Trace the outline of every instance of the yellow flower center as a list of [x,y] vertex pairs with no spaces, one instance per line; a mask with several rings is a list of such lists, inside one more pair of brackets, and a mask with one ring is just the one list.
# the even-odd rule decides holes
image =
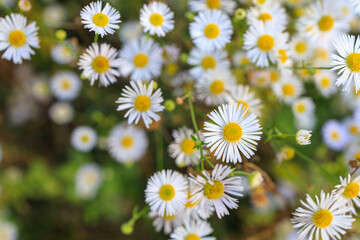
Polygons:
[[150,23],[155,26],[162,26],[163,22],[164,22],[164,19],[162,15],[158,13],[153,13],[150,17]]
[[83,135],[81,138],[81,141],[85,143],[89,141],[89,137],[87,135]]
[[293,96],[295,92],[295,87],[293,85],[289,84],[285,84],[284,86],[283,84],[282,91],[283,89],[283,94],[286,96]]
[[360,53],[352,53],[347,56],[346,61],[347,66],[351,71],[356,72],[360,72]]
[[206,37],[210,39],[214,39],[218,37],[220,33],[220,29],[216,24],[210,23],[212,24],[208,24],[204,29],[204,33]]
[[167,184],[163,185],[160,189],[159,194],[161,199],[165,201],[169,201],[173,199],[175,195],[175,190],[173,186],[169,184]]
[[190,201],[191,196],[192,197],[190,192],[188,192],[188,199],[186,205],[185,203],[185,207],[190,209],[191,208],[192,208],[197,205],[199,201],[195,201],[195,202]]
[[360,160],[360,151],[358,152],[354,155],[354,160]]
[[353,124],[349,126],[349,132],[354,135],[358,135],[360,132],[360,130],[358,126]]
[[358,197],[360,189],[360,188],[359,184],[355,182],[352,182],[350,183],[346,186],[344,191],[343,196],[349,199],[351,199],[357,197]]
[[171,63],[167,65],[166,68],[166,72],[170,75],[175,75],[178,71],[179,68],[177,64],[175,63]]
[[85,175],[85,179],[86,183],[91,185],[91,184],[95,183],[97,179],[97,175],[93,172],[89,172]]
[[99,57],[94,58],[92,64],[92,68],[93,66],[94,71],[100,74],[106,73],[109,69],[110,67],[110,63],[108,59],[106,57],[102,56],[97,56]]
[[304,42],[298,42],[295,47],[296,52],[302,54],[306,52],[307,48],[307,44]]
[[329,227],[333,219],[333,215],[332,214],[329,210],[324,209],[320,209],[322,210],[319,210],[314,214],[312,219],[315,225],[320,228],[324,228]]
[[296,108],[297,112],[300,113],[304,113],[306,110],[306,105],[301,103],[297,105]]
[[99,27],[104,27],[108,24],[109,20],[108,16],[102,13],[97,13],[93,16],[92,20],[93,19],[94,24],[98,26]]
[[325,77],[321,79],[321,86],[325,88],[326,88],[330,87],[331,81],[329,77]]
[[283,149],[283,151],[286,157],[286,159],[282,159],[286,161],[287,161],[292,159],[295,155],[295,150],[293,148],[287,147]]
[[221,5],[221,0],[207,0],[206,3],[208,7],[208,8],[213,9],[219,9]]
[[171,220],[175,219],[176,215],[167,215],[165,212],[165,215],[163,217],[164,220],[169,221],[173,221]]
[[9,34],[8,39],[11,45],[15,47],[22,47],[26,42],[26,36],[24,32],[20,30],[14,30]]
[[246,65],[251,63],[251,60],[247,57],[242,57],[240,60],[240,65]]
[[340,137],[339,133],[337,132],[332,132],[331,134],[331,138],[336,141],[338,141]]
[[266,13],[263,13],[259,15],[258,20],[260,20],[264,22],[269,21],[267,20],[272,20],[272,16],[270,14]]
[[213,181],[214,184],[206,183],[204,186],[204,195],[210,200],[218,199],[219,198],[223,195],[224,191],[224,185],[222,182],[215,180],[217,181]]
[[216,66],[216,62],[215,58],[214,58],[211,56],[208,56],[204,57],[201,63],[203,69],[207,70],[210,69],[214,69]]
[[210,86],[210,91],[211,93],[216,95],[219,94],[223,92],[225,88],[224,82],[221,80],[216,80],[212,82]]
[[195,143],[191,138],[187,138],[183,140],[181,144],[181,148],[184,153],[188,155],[193,154],[191,153],[195,152],[196,148],[193,147],[195,147]]
[[148,96],[144,95],[140,95],[135,99],[134,103],[135,109],[141,112],[145,112],[150,109],[151,105],[151,100]]
[[274,71],[273,70],[270,74],[270,78],[272,82],[277,82],[280,78],[280,76],[278,72]]
[[334,18],[328,15],[326,15],[322,17],[318,22],[318,26],[321,31],[325,31],[325,32],[330,30],[332,29],[335,22]]
[[267,34],[264,34],[258,38],[258,42],[257,43],[260,50],[265,51],[269,51],[274,47],[275,41],[273,37]]
[[139,68],[143,68],[143,67],[147,66],[148,62],[148,57],[147,55],[143,53],[140,53],[136,55],[135,56],[133,60],[135,66]]
[[234,122],[230,122],[225,125],[223,129],[223,135],[225,139],[229,142],[237,142],[242,138],[243,132],[242,128],[238,123]]
[[241,103],[242,104],[242,108],[248,109],[247,110],[247,115],[250,111],[250,107],[249,104],[245,101],[239,100],[241,101],[237,101],[238,105],[239,108]]
[[285,49],[279,49],[278,54],[279,54],[278,58],[280,59],[281,63],[285,63],[288,59],[288,57]]
[[130,136],[124,136],[121,141],[121,146],[127,149],[131,148],[133,146],[134,142],[132,137]]
[[265,0],[256,0],[257,4],[261,5],[265,3],[267,1]]
[[67,90],[71,88],[71,82],[67,79],[66,79],[62,81],[61,85],[62,89]]
[[186,240],[201,240],[201,239],[197,234],[191,233],[192,234],[188,234],[185,239]]

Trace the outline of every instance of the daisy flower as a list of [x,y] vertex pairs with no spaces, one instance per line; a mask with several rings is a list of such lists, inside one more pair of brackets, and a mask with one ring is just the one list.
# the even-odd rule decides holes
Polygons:
[[74,115],[74,111],[73,107],[69,103],[63,102],[57,102],[59,103],[55,103],[50,107],[49,111],[49,115],[50,117],[55,123],[60,124],[66,124],[73,120]]
[[283,28],[282,26],[268,21],[264,23],[259,21],[251,25],[244,35],[244,48],[247,52],[247,55],[251,60],[255,64],[260,67],[268,67],[270,63],[275,63],[277,58],[277,54],[276,50],[286,42],[287,42],[288,36],[287,34],[282,32]]
[[54,61],[59,64],[68,64],[76,59],[76,51],[75,47],[71,42],[65,41],[64,43],[60,43],[51,48],[51,56]]
[[351,212],[353,215],[357,215],[354,204],[359,208],[360,206],[360,198],[359,200],[360,194],[360,176],[358,176],[354,178],[349,174],[347,178],[342,178],[340,175],[340,180],[341,184],[336,186],[333,192],[338,198],[342,198],[346,201],[347,205],[351,208]]
[[10,61],[11,60],[16,64],[21,64],[24,59],[29,60],[31,55],[35,53],[32,48],[39,48],[39,39],[37,33],[38,28],[35,22],[27,25],[27,19],[23,16],[19,14],[12,14],[4,18],[0,18],[0,51],[6,51],[2,54],[2,58],[6,59]]
[[304,90],[302,82],[294,76],[290,76],[286,75],[288,76],[282,76],[282,79],[278,82],[272,85],[273,90],[277,97],[282,100],[287,104],[291,104],[292,103],[302,94]]
[[335,82],[337,78],[336,74],[334,72],[330,71],[321,71],[321,72],[316,74],[314,78],[315,83],[317,88],[323,96],[327,98],[336,92]]
[[80,16],[85,27],[98,34],[102,37],[108,34],[112,34],[116,31],[113,29],[119,29],[119,23],[121,23],[120,19],[120,15],[118,11],[112,7],[108,2],[103,9],[102,8],[102,1],[96,1],[98,2],[93,2],[83,8],[80,13]]
[[78,75],[70,71],[58,71],[50,80],[50,85],[53,95],[60,100],[65,100],[63,101],[71,100],[75,99],[78,96],[81,89],[82,83]]
[[323,140],[326,145],[333,150],[338,151],[340,151],[345,148],[349,140],[349,136],[347,130],[344,125],[335,120],[329,120],[324,124],[322,128],[322,132]]
[[190,11],[196,12],[200,12],[208,10],[221,10],[229,14],[233,15],[236,6],[236,2],[233,0],[189,0],[189,3],[188,1]]
[[233,31],[232,24],[229,17],[225,14],[218,10],[208,10],[200,13],[195,17],[194,22],[190,23],[190,34],[191,38],[196,46],[201,49],[205,51],[213,51],[222,49],[225,45],[225,44],[230,42]]
[[360,140],[360,123],[359,119],[353,118],[355,117],[351,117],[346,119],[345,118],[344,124],[347,129],[348,133],[349,133],[349,137],[354,140],[356,140],[358,137]]
[[126,77],[130,75],[131,80],[151,81],[151,79],[159,76],[161,72],[161,68],[163,63],[163,52],[159,45],[152,40],[141,37],[140,39],[136,39],[129,42],[122,48],[119,55],[121,60],[120,67],[121,74]]
[[248,65],[252,62],[251,61],[246,54],[246,52],[244,51],[236,51],[232,56],[232,61],[234,65],[234,66],[239,67],[246,65]]
[[249,86],[247,85],[237,85],[236,87],[232,87],[229,94],[228,94],[226,98],[228,102],[234,103],[241,104],[248,109],[248,113],[253,113],[257,115],[257,116],[261,116],[261,109],[262,107],[261,100],[255,97],[255,92],[251,91]]
[[332,48],[326,47],[322,45],[316,45],[312,44],[313,52],[313,53],[310,59],[310,64],[314,66],[324,67],[328,67],[331,61],[330,54],[331,56]]
[[213,232],[213,230],[208,222],[199,220],[198,221],[187,219],[186,218],[183,225],[176,228],[172,234],[170,236],[171,240],[202,240],[214,240],[217,238],[207,236]]
[[148,140],[145,132],[143,129],[137,128],[131,125],[121,124],[115,126],[111,131],[107,140],[108,149],[110,154],[117,162],[124,163],[134,162],[139,161],[143,157],[147,150],[148,144]]
[[211,106],[216,106],[225,102],[225,98],[228,92],[234,85],[235,87],[236,80],[230,71],[221,69],[213,71],[211,71],[205,74],[204,77],[199,80],[195,85],[198,99],[205,102],[206,105]]
[[310,44],[307,39],[300,35],[298,35],[293,37],[289,44],[289,52],[292,58],[297,61],[301,61],[306,60],[313,54],[313,50],[311,42]]
[[152,224],[157,232],[161,231],[163,228],[165,234],[169,234],[173,232],[173,230],[180,226],[183,222],[184,220],[184,216],[182,212],[177,213],[179,214],[169,215],[165,214],[164,216],[161,216],[154,212],[150,211],[148,215],[149,215],[149,217],[154,219]]
[[18,230],[16,226],[12,223],[2,220],[0,220],[0,239],[9,240],[17,240],[18,238]]
[[102,182],[102,176],[100,167],[96,164],[90,163],[86,164],[85,164],[79,168],[76,174],[75,185],[76,192],[79,197],[85,199],[89,199],[94,198]]
[[106,43],[102,43],[100,46],[98,43],[93,43],[81,56],[78,64],[80,69],[83,70],[82,74],[90,80],[91,85],[94,85],[95,81],[99,79],[99,86],[103,86],[107,87],[111,84],[116,82],[116,77],[120,77],[120,73],[117,69],[120,64],[120,60],[117,56],[117,50]]
[[289,147],[283,147],[276,155],[276,160],[281,163],[282,162],[288,161],[294,158],[295,154],[295,150],[293,148]]
[[182,97],[184,95],[190,90],[194,90],[195,86],[195,82],[194,78],[190,75],[188,71],[181,71],[174,77],[170,83],[173,88],[173,92],[174,96],[178,97]]
[[311,97],[302,97],[293,102],[292,106],[292,110],[296,118],[297,117],[305,117],[314,114],[315,109],[315,105]]
[[73,131],[71,135],[71,143],[73,147],[79,151],[85,152],[89,152],[90,151],[94,148],[97,143],[97,134],[93,128],[86,126],[77,126]]
[[311,144],[311,143],[310,139],[312,135],[311,134],[312,131],[309,131],[307,130],[302,129],[300,130],[296,133],[296,140],[298,144],[303,145],[307,145]]
[[241,153],[248,159],[255,154],[257,142],[255,142],[260,140],[261,131],[261,127],[255,114],[251,113],[247,114],[248,110],[245,106],[232,103],[219,106],[218,111],[214,110],[207,116],[215,123],[207,122],[204,123],[204,128],[207,132],[203,133],[204,137],[204,141],[210,149],[210,153],[215,151],[214,155],[217,159],[221,158],[223,162],[234,162],[232,163],[242,162]]
[[301,202],[303,206],[297,208],[291,221],[296,229],[298,229],[298,235],[301,240],[306,239],[321,239],[325,240],[336,239],[340,240],[342,235],[346,234],[346,230],[351,228],[352,223],[355,219],[348,213],[350,208],[346,206],[346,202],[344,200],[340,199],[335,196],[330,194],[326,194],[322,191],[319,197],[315,195],[316,203],[307,193],[306,202],[302,201]]
[[187,199],[187,193],[188,185],[187,181],[182,174],[175,171],[169,170],[163,170],[155,173],[148,181],[147,186],[145,192],[145,200],[150,206],[151,211],[155,212],[161,216],[172,216],[179,213],[184,209]]
[[131,20],[124,22],[119,32],[118,31],[118,36],[121,41],[125,43],[140,38],[143,34],[143,29],[139,22],[136,20]]
[[227,52],[223,50],[209,51],[204,51],[198,48],[194,48],[190,50],[189,56],[187,62],[188,64],[193,66],[194,67],[190,69],[190,73],[195,79],[199,79],[203,77],[205,73],[206,73],[213,70],[222,69],[228,70],[230,67],[230,63],[228,59],[227,58]]
[[168,151],[170,156],[175,159],[177,166],[182,167],[193,165],[197,165],[201,156],[200,154],[200,150],[196,149],[194,140],[190,137],[195,135],[194,131],[193,130],[186,127],[183,127],[178,130],[173,130],[172,137],[173,135],[174,141],[169,146]]
[[131,87],[126,86],[122,93],[120,98],[115,102],[120,104],[117,109],[117,111],[121,111],[129,108],[124,117],[127,118],[128,116],[128,123],[131,124],[134,122],[137,124],[141,118],[144,121],[146,128],[149,128],[149,124],[150,124],[154,121],[156,122],[160,120],[160,116],[155,113],[164,111],[164,106],[160,105],[163,101],[162,92],[160,88],[153,93],[153,80],[147,86],[140,81],[130,81]]
[[267,70],[260,70],[252,73],[251,72],[249,76],[250,78],[250,82],[252,86],[259,87],[263,88],[268,86],[271,81],[271,76],[269,71]]
[[248,25],[252,25],[256,22],[260,21],[264,22],[271,21],[284,27],[287,25],[287,17],[285,9],[277,2],[273,1],[272,0],[271,4],[256,5],[248,10],[246,18]]
[[140,11],[140,24],[144,27],[144,31],[150,33],[150,35],[156,35],[160,37],[164,37],[166,33],[174,29],[174,14],[169,8],[167,4],[161,2],[154,1],[146,5],[145,3],[143,7]]
[[360,91],[360,40],[359,36],[356,40],[355,36],[345,35],[341,35],[335,43],[335,49],[338,54],[332,54],[331,57],[332,60],[330,64],[333,67],[332,70],[339,70],[338,73],[339,77],[336,82],[336,86],[343,86],[343,91],[348,92],[350,91],[352,86],[355,86],[356,92]]
[[242,178],[238,176],[229,177],[229,176],[233,171],[230,166],[226,166],[217,164],[210,175],[205,169],[202,173],[204,177],[199,175],[196,177],[190,174],[190,180],[194,182],[197,186],[191,194],[192,195],[191,202],[199,202],[200,208],[207,209],[212,206],[214,207],[217,214],[218,218],[222,218],[225,215],[229,215],[228,209],[235,209],[239,206],[237,204],[238,200],[234,197],[242,197],[241,191],[242,192],[244,188],[242,185]]
[[65,22],[68,14],[67,9],[65,9],[65,6],[60,3],[58,4],[54,2],[49,2],[49,4],[45,5],[45,7],[42,12],[42,19],[46,19],[47,20],[43,23],[52,28],[61,28]]

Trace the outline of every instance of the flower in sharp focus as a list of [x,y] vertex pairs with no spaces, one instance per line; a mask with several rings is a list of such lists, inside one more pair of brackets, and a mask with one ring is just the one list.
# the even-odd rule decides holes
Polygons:
[[296,134],[296,140],[298,144],[303,145],[307,145],[311,144],[311,143],[310,139],[312,135],[311,134],[312,131],[305,130],[301,129],[303,130],[299,130]]
[[156,35],[160,37],[164,37],[167,32],[173,30],[174,26],[174,14],[169,8],[167,4],[161,2],[153,1],[146,5],[146,3],[140,11],[140,24],[144,27],[144,31],[150,33],[150,35]]
[[348,177],[344,178],[343,179],[340,175],[340,180],[341,184],[336,186],[333,192],[337,197],[342,198],[346,201],[348,206],[350,206],[352,214],[357,215],[357,213],[355,209],[354,204],[359,208],[360,206],[360,176],[355,177],[353,178],[349,173]]

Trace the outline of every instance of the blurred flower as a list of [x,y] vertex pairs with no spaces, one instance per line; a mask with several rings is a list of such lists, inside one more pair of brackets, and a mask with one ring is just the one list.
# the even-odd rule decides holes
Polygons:
[[81,89],[82,83],[78,75],[73,72],[69,71],[58,71],[56,74],[51,77],[50,82],[51,89],[54,96],[59,100],[61,100],[66,101],[75,99],[78,96]]
[[30,11],[32,6],[29,0],[20,0],[18,4],[19,8],[23,11]]
[[264,179],[262,175],[259,171],[253,171],[248,177],[248,185],[252,188],[256,188],[260,186],[262,184]]
[[310,57],[313,53],[313,46],[307,39],[300,35],[293,36],[289,44],[289,51],[292,58],[296,61],[302,62],[301,61],[309,59]]
[[48,84],[48,82],[40,76],[38,79],[36,79],[32,85],[31,91],[33,96],[39,101],[48,102],[50,98],[50,92]]
[[311,144],[311,143],[310,139],[312,135],[311,134],[312,131],[305,130],[301,129],[303,130],[299,130],[296,134],[296,140],[298,144],[303,145],[307,145]]
[[200,239],[203,240],[214,240],[217,238],[207,236],[213,232],[213,230],[208,222],[200,220],[196,221],[196,220],[185,219],[185,220],[182,226],[177,227],[174,231],[170,236],[171,240],[185,240],[183,239],[190,240]]
[[74,111],[73,107],[69,103],[63,102],[58,102],[56,103],[55,103],[50,107],[49,112],[50,117],[55,123],[60,124],[66,124],[73,120],[74,115]]
[[328,97],[336,92],[335,82],[336,78],[337,78],[335,73],[330,71],[321,71],[321,72],[316,74],[314,79],[317,88],[324,97],[328,98]]
[[295,150],[293,148],[289,147],[283,147],[280,151],[276,156],[278,162],[288,161],[294,158],[295,154]]
[[335,120],[329,120],[323,125],[322,130],[322,132],[323,140],[326,145],[333,150],[338,151],[340,151],[345,148],[349,140],[349,136],[347,131],[344,125]]
[[90,151],[94,148],[97,143],[97,134],[93,128],[86,126],[77,126],[73,131],[71,135],[71,143],[74,148],[79,151],[85,152],[89,152]]
[[75,46],[68,41],[64,41],[66,42],[60,43],[51,48],[51,56],[54,61],[59,64],[68,64],[76,59],[76,51]]
[[91,199],[95,197],[100,186],[102,182],[102,176],[100,167],[96,164],[92,163],[88,163],[86,164],[85,164],[79,168],[76,174],[76,179],[75,184],[76,192],[79,197],[83,199]]
[[190,0],[188,3],[190,11],[197,12],[202,12],[208,10],[219,10],[223,11],[228,14],[233,14],[236,6],[236,2],[233,0]]
[[58,4],[53,4],[45,7],[43,11],[42,18],[45,20],[44,23],[49,26],[53,28],[56,28],[61,27],[65,20],[66,16],[66,11],[67,11],[62,5]]
[[150,35],[156,35],[160,37],[164,37],[167,32],[173,30],[174,26],[174,14],[165,3],[155,1],[148,4],[144,4],[143,8],[140,11],[140,24],[144,27],[144,31],[150,33]]
[[17,227],[13,224],[9,222],[2,220],[0,220],[0,239],[9,240],[14,240],[18,239],[18,231]]
[[292,111],[296,118],[304,118],[308,116],[313,115],[315,110],[315,105],[311,97],[302,97],[293,102],[292,107]]
[[143,29],[138,21],[131,20],[123,23],[118,34],[119,37],[121,41],[125,42],[129,42],[136,39],[140,38],[143,33]]
[[153,226],[154,226],[156,231],[158,232],[162,229],[164,229],[164,233],[166,234],[170,234],[175,229],[182,224],[184,219],[183,216],[184,216],[182,212],[180,212],[177,214],[170,215],[166,214],[163,216],[158,215],[156,212],[150,211],[149,216],[150,218],[154,218],[153,222]]
[[359,14],[360,14],[360,2],[357,0],[350,0],[350,2],[353,6],[356,13]]
[[259,5],[255,5],[255,6],[250,8],[247,13],[247,22],[250,26],[251,25],[259,21],[265,22],[269,21],[274,23],[280,26],[286,26],[287,24],[287,17],[285,9],[277,2],[276,1],[272,1],[268,4]]
[[286,104],[290,104],[297,100],[299,96],[303,93],[304,89],[302,82],[296,77],[294,76],[282,76],[281,80],[273,84],[273,90],[276,95],[279,99],[284,101]]

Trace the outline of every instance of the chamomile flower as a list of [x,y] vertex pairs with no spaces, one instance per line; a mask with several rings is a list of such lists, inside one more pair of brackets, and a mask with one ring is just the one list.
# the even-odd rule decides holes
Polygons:
[[156,172],[148,181],[147,186],[145,192],[145,200],[150,206],[151,211],[155,212],[161,216],[172,216],[179,213],[184,209],[187,200],[188,192],[187,194],[188,185],[187,181],[182,174],[175,171],[169,170],[163,170],[160,172]]
[[60,100],[64,100],[64,101],[76,99],[75,98],[79,95],[79,91],[81,90],[82,83],[78,75],[70,71],[58,71],[50,80],[50,85],[53,95]]
[[357,0],[349,0],[352,5],[353,5],[354,9],[357,14],[360,14],[360,2]]
[[336,86],[343,86],[343,91],[349,92],[354,85],[357,93],[360,90],[360,40],[359,36],[356,40],[355,36],[345,35],[341,35],[335,43],[335,48],[338,54],[332,54],[331,57],[332,60],[330,64],[333,67],[332,70],[338,70],[339,79],[336,82]]
[[242,192],[244,188],[242,185],[242,178],[238,176],[229,176],[233,171],[230,166],[226,166],[217,164],[210,175],[205,169],[202,173],[205,177],[198,175],[197,177],[191,176],[190,180],[194,182],[197,186],[191,194],[192,195],[191,202],[198,202],[199,206],[203,209],[207,209],[212,206],[214,207],[218,217],[221,218],[225,215],[229,215],[228,209],[235,209],[239,206],[237,204],[238,200],[234,197],[242,197],[241,191]]
[[198,48],[194,48],[190,51],[188,59],[188,64],[193,66],[194,67],[190,69],[190,73],[195,79],[199,79],[203,77],[205,73],[209,72],[210,71],[221,69],[225,69],[226,70],[230,68],[230,63],[228,59],[227,60],[227,55],[226,51],[222,50],[210,51],[204,51]]
[[321,71],[321,72],[316,74],[314,78],[315,83],[317,88],[323,96],[327,98],[336,92],[335,82],[337,78],[336,74],[334,72],[330,71]]
[[130,75],[131,80],[150,81],[151,79],[159,76],[161,72],[161,68],[163,63],[163,52],[159,45],[152,40],[141,37],[140,39],[136,39],[129,42],[122,48],[119,55],[121,60],[120,67],[121,74],[126,77]]
[[313,53],[312,44],[308,42],[308,40],[300,35],[296,35],[298,36],[294,36],[290,42],[289,45],[290,54],[293,59],[297,61],[307,60]]
[[190,11],[196,12],[200,12],[208,10],[221,10],[227,13],[232,15],[234,12],[236,6],[236,2],[233,0],[189,0],[189,7]]
[[97,134],[93,128],[86,126],[77,126],[73,131],[71,135],[71,143],[73,147],[79,151],[85,152],[89,152],[90,151],[94,148],[97,143]]
[[309,131],[307,130],[302,129],[300,130],[296,133],[296,140],[298,144],[303,145],[307,145],[311,144],[311,143],[310,139],[312,135],[311,134],[312,131]]
[[160,37],[164,37],[166,33],[174,29],[174,14],[165,3],[154,1],[146,5],[145,3],[143,7],[140,11],[140,24],[144,27],[144,31],[150,33],[150,35],[156,35]]
[[50,107],[49,112],[50,117],[55,123],[60,124],[66,124],[73,120],[74,115],[74,111],[73,107],[69,103],[63,102],[57,102],[59,103],[55,103]]
[[310,59],[309,58],[311,65],[315,66],[324,67],[328,67],[331,61],[330,55],[331,55],[332,50],[333,49],[326,46],[321,45],[317,45],[313,44],[313,53]]
[[256,141],[260,140],[261,128],[258,119],[254,113],[247,114],[248,110],[246,106],[232,103],[220,106],[219,106],[218,111],[214,110],[207,116],[215,123],[207,122],[204,123],[204,129],[207,131],[203,133],[204,137],[204,141],[210,149],[210,152],[213,152],[217,159],[221,158],[223,162],[234,162],[232,163],[242,162],[241,152],[248,159],[255,154],[257,142]]
[[107,140],[108,149],[111,155],[117,162],[124,163],[134,162],[138,161],[143,157],[146,152],[148,145],[148,140],[145,131],[132,125],[121,124],[115,126],[111,131]]
[[230,71],[226,70],[214,70],[216,71],[211,71],[205,74],[203,78],[196,82],[196,90],[198,99],[205,102],[206,105],[211,106],[215,106],[224,103],[227,93],[231,88],[235,86],[236,79],[235,78]]
[[74,45],[72,45],[72,43],[65,41],[64,43],[60,43],[51,48],[51,56],[54,61],[59,64],[68,64],[76,59],[76,50]]
[[344,178],[343,179],[340,175],[340,180],[341,184],[336,186],[333,192],[338,198],[342,198],[347,201],[346,202],[349,207],[350,207],[351,211],[352,214],[357,215],[354,204],[356,205],[356,207],[360,208],[360,176],[353,178],[349,173],[348,177]]
[[194,90],[195,86],[195,82],[194,78],[190,75],[188,71],[181,71],[174,77],[170,83],[173,88],[174,88],[173,93],[176,97],[181,97],[185,95],[189,90]]
[[139,22],[138,21],[131,20],[124,22],[124,23],[118,33],[118,36],[122,42],[126,43],[136,39],[140,38],[143,33],[143,29]]
[[264,22],[271,21],[275,23],[283,26],[287,25],[287,18],[285,9],[278,3],[273,1],[272,0],[271,4],[257,5],[253,7],[250,8],[247,13],[247,22],[250,26],[256,22],[260,21]]
[[172,134],[173,138],[174,138],[174,142],[170,143],[168,151],[170,156],[175,159],[175,164],[176,162],[177,166],[182,167],[193,165],[197,165],[201,156],[200,154],[200,150],[196,149],[194,140],[190,137],[192,136],[196,136],[193,130],[186,127],[183,127],[178,130],[174,130]]
[[140,81],[130,81],[131,87],[127,86],[124,88],[120,98],[115,102],[119,104],[117,111],[129,109],[126,113],[124,117],[127,118],[128,116],[128,123],[130,124],[134,122],[137,124],[141,118],[144,122],[146,128],[149,128],[149,124],[150,124],[154,121],[156,122],[160,120],[160,116],[155,113],[164,111],[164,106],[160,105],[163,101],[162,92],[160,88],[153,93],[153,82],[151,81],[148,86],[147,86]]
[[176,228],[172,234],[170,236],[171,240],[193,240],[197,239],[202,240],[214,240],[217,238],[207,236],[213,232],[213,230],[208,222],[200,220],[196,221],[194,220],[186,219],[183,225]]
[[158,215],[156,212],[150,211],[148,215],[149,215],[149,217],[154,219],[152,224],[157,232],[161,231],[163,228],[165,234],[170,234],[175,229],[180,226],[184,220],[184,214],[181,212],[177,213],[179,214],[168,215],[166,214],[163,216]]
[[49,5],[47,4],[43,10],[42,13],[42,18],[47,20],[43,23],[52,28],[59,28],[63,25],[66,20],[67,14],[67,10],[66,10],[64,5],[51,2],[51,4],[49,1]]
[[255,92],[251,91],[249,86],[247,85],[237,85],[236,87],[232,87],[229,94],[228,94],[226,98],[228,102],[236,103],[240,105],[241,104],[247,108],[248,109],[248,113],[253,113],[257,115],[257,116],[261,116],[261,109],[262,107],[261,100],[255,97]]
[[108,2],[102,10],[102,1],[96,1],[98,2],[93,2],[83,8],[80,13],[80,16],[85,27],[89,29],[102,37],[108,34],[112,34],[116,31],[113,29],[119,29],[119,23],[121,23],[120,19],[120,15],[118,11],[112,7]]
[[244,48],[247,52],[247,56],[251,59],[251,61],[260,67],[266,67],[270,65],[270,63],[275,63],[277,60],[277,54],[276,50],[286,42],[289,36],[281,31],[283,31],[283,27],[273,22],[268,21],[264,23],[259,21],[251,25],[244,35]]
[[232,61],[234,65],[234,66],[238,67],[246,65],[248,65],[252,62],[251,61],[248,56],[247,56],[245,51],[236,51],[232,56]]
[[208,10],[199,13],[199,15],[195,17],[194,22],[190,23],[190,34],[191,38],[196,46],[197,47],[205,51],[210,51],[219,50],[223,48],[226,43],[230,42],[233,29],[230,19],[227,15],[218,10]]
[[14,224],[7,221],[0,220],[0,239],[9,240],[17,240],[18,238],[18,230],[16,226]]
[[95,81],[99,79],[99,86],[103,86],[107,87],[111,84],[116,82],[116,77],[120,77],[120,72],[116,69],[120,66],[120,61],[117,57],[117,50],[106,43],[102,43],[100,46],[98,43],[93,43],[81,56],[78,64],[80,69],[83,70],[82,74],[90,80],[90,84],[94,85]]
[[354,140],[355,139],[359,138],[360,140],[360,123],[359,119],[353,118],[347,118],[346,120],[345,118],[344,124],[347,129],[348,133],[349,133],[349,137]]
[[268,86],[271,81],[271,74],[269,71],[265,70],[258,70],[260,71],[256,71],[250,74],[250,82],[252,86],[259,87],[263,88]]
[[349,136],[347,130],[344,125],[335,120],[329,120],[323,125],[322,130],[323,140],[327,146],[333,150],[338,151],[344,149],[347,144],[349,140]]
[[303,92],[303,85],[301,81],[294,76],[282,76],[282,79],[278,82],[272,85],[273,89],[274,92],[279,99],[283,100],[286,104],[290,104],[294,102]]
[[76,174],[75,186],[76,192],[79,197],[83,199],[89,199],[94,198],[102,182],[102,176],[100,167],[96,164],[90,163],[84,165],[79,168]]
[[38,28],[35,22],[30,23],[32,24],[27,25],[27,19],[20,14],[12,14],[4,18],[0,18],[0,51],[6,51],[2,54],[2,58],[6,59],[10,61],[11,60],[16,64],[21,64],[24,59],[29,60],[31,55],[35,53],[32,48],[39,48],[39,39],[37,33]]
[[293,102],[292,106],[292,110],[295,116],[298,117],[305,117],[314,114],[315,109],[315,105],[311,97],[302,97]]
[[322,191],[319,197],[315,195],[316,203],[308,194],[306,198],[306,202],[301,201],[303,206],[297,208],[291,221],[296,229],[298,229],[298,236],[301,240],[306,239],[341,239],[341,235],[345,234],[346,230],[351,228],[352,223],[355,219],[348,213],[350,208],[346,206],[346,202],[331,194],[326,194]]

